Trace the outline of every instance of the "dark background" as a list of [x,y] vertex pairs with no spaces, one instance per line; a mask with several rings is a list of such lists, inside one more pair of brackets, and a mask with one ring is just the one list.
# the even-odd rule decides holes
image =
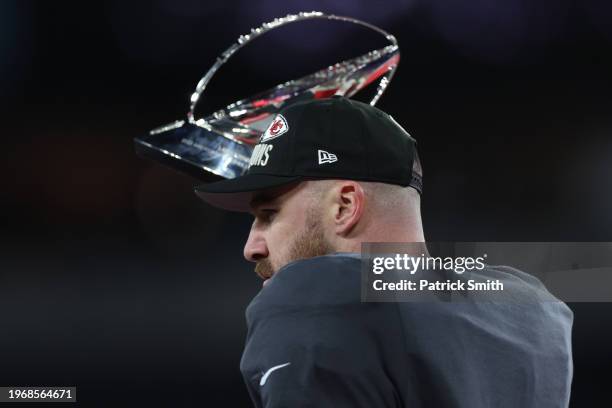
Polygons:
[[[238,368],[245,332],[243,310],[262,285],[241,253],[250,224],[250,216],[222,213],[199,202],[191,190],[196,181],[135,156],[131,139],[157,126],[185,116],[191,91],[219,53],[252,27],[291,11],[319,10],[366,19],[397,36],[403,56],[396,76],[378,106],[392,114],[418,140],[425,173],[423,216],[428,241],[612,241],[612,79],[612,6],[603,0],[575,1],[566,0],[426,1],[160,1],[147,2],[0,2],[0,103],[2,138],[0,205],[0,385],[76,385],[81,406],[250,406]],[[330,22],[300,23],[268,34],[243,50],[219,72],[204,95],[199,111],[203,114],[261,90],[384,44],[376,35],[352,25]],[[611,304],[571,304],[575,314],[573,407],[610,406],[609,384],[612,361]]]

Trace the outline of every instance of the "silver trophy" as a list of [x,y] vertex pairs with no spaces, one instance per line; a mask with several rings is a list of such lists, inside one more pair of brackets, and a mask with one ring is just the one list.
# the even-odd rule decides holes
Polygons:
[[[205,182],[215,181],[221,178],[234,178],[242,175],[248,170],[250,158],[253,148],[278,111],[289,104],[304,100],[327,98],[336,95],[350,97],[373,82],[378,80],[378,86],[369,104],[374,106],[385,90],[392,78],[399,62],[400,52],[394,36],[375,26],[353,18],[326,14],[319,12],[303,12],[286,16],[264,24],[241,37],[218,57],[215,63],[200,80],[190,98],[190,108],[186,118],[151,130],[146,136],[135,138],[135,147],[138,154],[162,163]],[[237,51],[252,40],[269,31],[286,24],[311,19],[325,19],[359,24],[385,36],[390,44],[352,59],[343,61],[296,80],[292,80],[248,98],[240,100],[203,118],[196,119],[194,113],[196,106],[212,77],[223,64]]]

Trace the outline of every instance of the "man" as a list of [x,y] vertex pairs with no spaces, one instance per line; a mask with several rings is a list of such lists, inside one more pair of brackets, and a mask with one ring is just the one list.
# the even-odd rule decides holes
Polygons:
[[[571,344],[572,312],[561,302],[504,303],[467,301],[460,303],[443,302],[361,303],[361,242],[425,242],[420,213],[421,173],[414,140],[390,116],[373,107],[341,97],[293,104],[279,113],[254,150],[248,175],[199,187],[195,193],[214,206],[236,211],[250,211],[255,217],[244,251],[245,258],[256,263],[255,271],[264,281],[264,287],[247,308],[248,337],[240,367],[255,407],[513,407],[567,407],[572,375]],[[511,268],[489,267],[485,272],[501,280],[527,298],[546,291],[537,280]]]

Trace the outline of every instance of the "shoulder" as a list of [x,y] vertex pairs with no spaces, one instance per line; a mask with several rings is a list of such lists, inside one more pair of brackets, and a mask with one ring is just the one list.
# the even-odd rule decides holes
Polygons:
[[342,321],[346,323],[374,319],[381,313],[383,308],[371,303],[361,302],[361,262],[359,254],[332,254],[293,262],[280,269],[269,282],[253,299],[247,308],[246,313],[248,326],[272,319],[300,319],[302,323],[306,321]]
[[454,294],[449,297],[433,297],[433,301],[425,302],[413,301],[399,304],[400,313],[404,323],[419,329],[419,334],[433,335],[432,332],[445,333],[452,327],[455,333],[472,333],[480,331],[489,334],[496,333],[503,337],[514,333],[517,337],[528,336],[531,332],[534,336],[554,330],[560,332],[566,339],[570,332],[574,314],[569,307],[550,293],[543,283],[535,276],[510,266],[498,265],[487,265],[484,269],[470,272],[454,278],[464,282],[466,287],[468,282],[483,283],[498,281],[503,285],[502,289],[492,290],[488,289],[472,290]]
[[315,257],[291,262],[279,270],[257,296],[262,301],[274,303],[308,305],[334,305],[351,303],[360,301],[360,282],[361,264],[359,254],[347,254],[341,253]]
[[370,353],[378,347],[381,338],[388,336],[392,338],[385,344],[397,351],[401,337],[401,328],[397,321],[399,314],[395,305],[388,303],[371,303],[361,302],[361,263],[359,254],[334,254],[294,262],[282,268],[251,302],[246,311],[248,329],[245,365],[252,355],[263,355],[271,361],[311,359],[311,363],[306,364],[328,373],[342,371],[347,376],[353,376],[360,372],[365,372],[377,364],[377,353]]

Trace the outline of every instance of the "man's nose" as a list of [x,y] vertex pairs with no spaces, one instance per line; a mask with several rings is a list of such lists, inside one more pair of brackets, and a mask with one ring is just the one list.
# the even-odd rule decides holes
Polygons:
[[265,239],[261,233],[252,227],[243,251],[243,254],[246,260],[253,262],[257,261],[264,258],[267,258],[269,254]]

